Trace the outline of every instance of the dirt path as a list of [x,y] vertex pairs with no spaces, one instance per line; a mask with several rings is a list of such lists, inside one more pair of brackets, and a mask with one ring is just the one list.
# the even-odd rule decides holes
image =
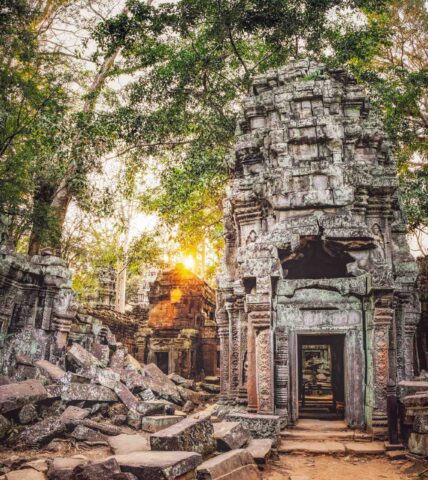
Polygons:
[[428,462],[408,460],[392,461],[379,457],[368,458],[362,457],[340,457],[326,456],[286,455],[269,465],[263,475],[263,480],[379,480],[383,479],[394,480],[401,480],[416,479],[421,480],[428,479]]

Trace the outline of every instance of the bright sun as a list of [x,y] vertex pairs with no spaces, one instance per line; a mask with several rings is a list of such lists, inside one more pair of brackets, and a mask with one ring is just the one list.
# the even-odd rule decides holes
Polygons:
[[195,266],[195,260],[193,256],[189,255],[184,258],[183,263],[186,268],[190,270],[193,270]]

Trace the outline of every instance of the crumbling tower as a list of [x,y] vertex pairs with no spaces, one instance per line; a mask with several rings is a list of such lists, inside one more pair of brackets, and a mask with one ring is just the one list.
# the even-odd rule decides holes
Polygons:
[[247,403],[249,412],[280,415],[284,422],[293,423],[300,417],[303,383],[301,371],[303,345],[324,343],[331,351],[333,374],[332,396],[335,408],[342,407],[347,424],[358,426],[386,425],[386,384],[412,377],[415,333],[419,317],[419,303],[415,290],[417,267],[407,247],[406,231],[397,191],[396,165],[381,122],[375,115],[363,90],[345,70],[333,70],[311,61],[299,61],[254,79],[253,93],[246,101],[238,123],[236,146],[228,161],[232,177],[224,209],[225,243],[224,265],[219,280],[219,299],[217,317],[221,346],[221,394],[224,403]]

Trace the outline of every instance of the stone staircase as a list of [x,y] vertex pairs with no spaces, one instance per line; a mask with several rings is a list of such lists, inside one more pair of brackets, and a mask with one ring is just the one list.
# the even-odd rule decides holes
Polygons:
[[385,452],[385,442],[373,441],[372,436],[366,433],[349,429],[344,421],[330,421],[307,419],[301,419],[295,427],[290,427],[286,430],[281,431],[281,439],[278,451],[281,454],[291,454],[306,453],[311,454],[350,455],[383,455]]

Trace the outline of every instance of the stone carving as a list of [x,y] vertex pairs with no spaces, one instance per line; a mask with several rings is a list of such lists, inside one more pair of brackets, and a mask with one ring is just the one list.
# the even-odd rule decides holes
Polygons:
[[[222,398],[230,403],[236,402],[236,365],[249,364],[246,373],[241,375],[242,388],[247,387],[249,411],[261,414],[278,413],[283,424],[296,422],[302,407],[302,379],[299,373],[299,360],[305,346],[321,340],[335,362],[330,384],[316,383],[332,393],[331,409],[355,426],[385,424],[387,381],[392,378],[396,382],[411,375],[415,332],[420,307],[415,295],[416,265],[409,252],[397,188],[396,164],[381,122],[372,110],[364,91],[347,72],[303,59],[253,80],[253,94],[246,99],[238,121],[235,149],[227,158],[231,179],[225,206],[225,253],[219,283],[217,319],[225,347],[221,347],[222,377],[221,382]],[[235,333],[241,326],[241,316],[232,313],[225,322],[225,304],[230,313],[239,310],[238,301],[244,305],[247,331],[246,349],[238,346],[246,338]]]

